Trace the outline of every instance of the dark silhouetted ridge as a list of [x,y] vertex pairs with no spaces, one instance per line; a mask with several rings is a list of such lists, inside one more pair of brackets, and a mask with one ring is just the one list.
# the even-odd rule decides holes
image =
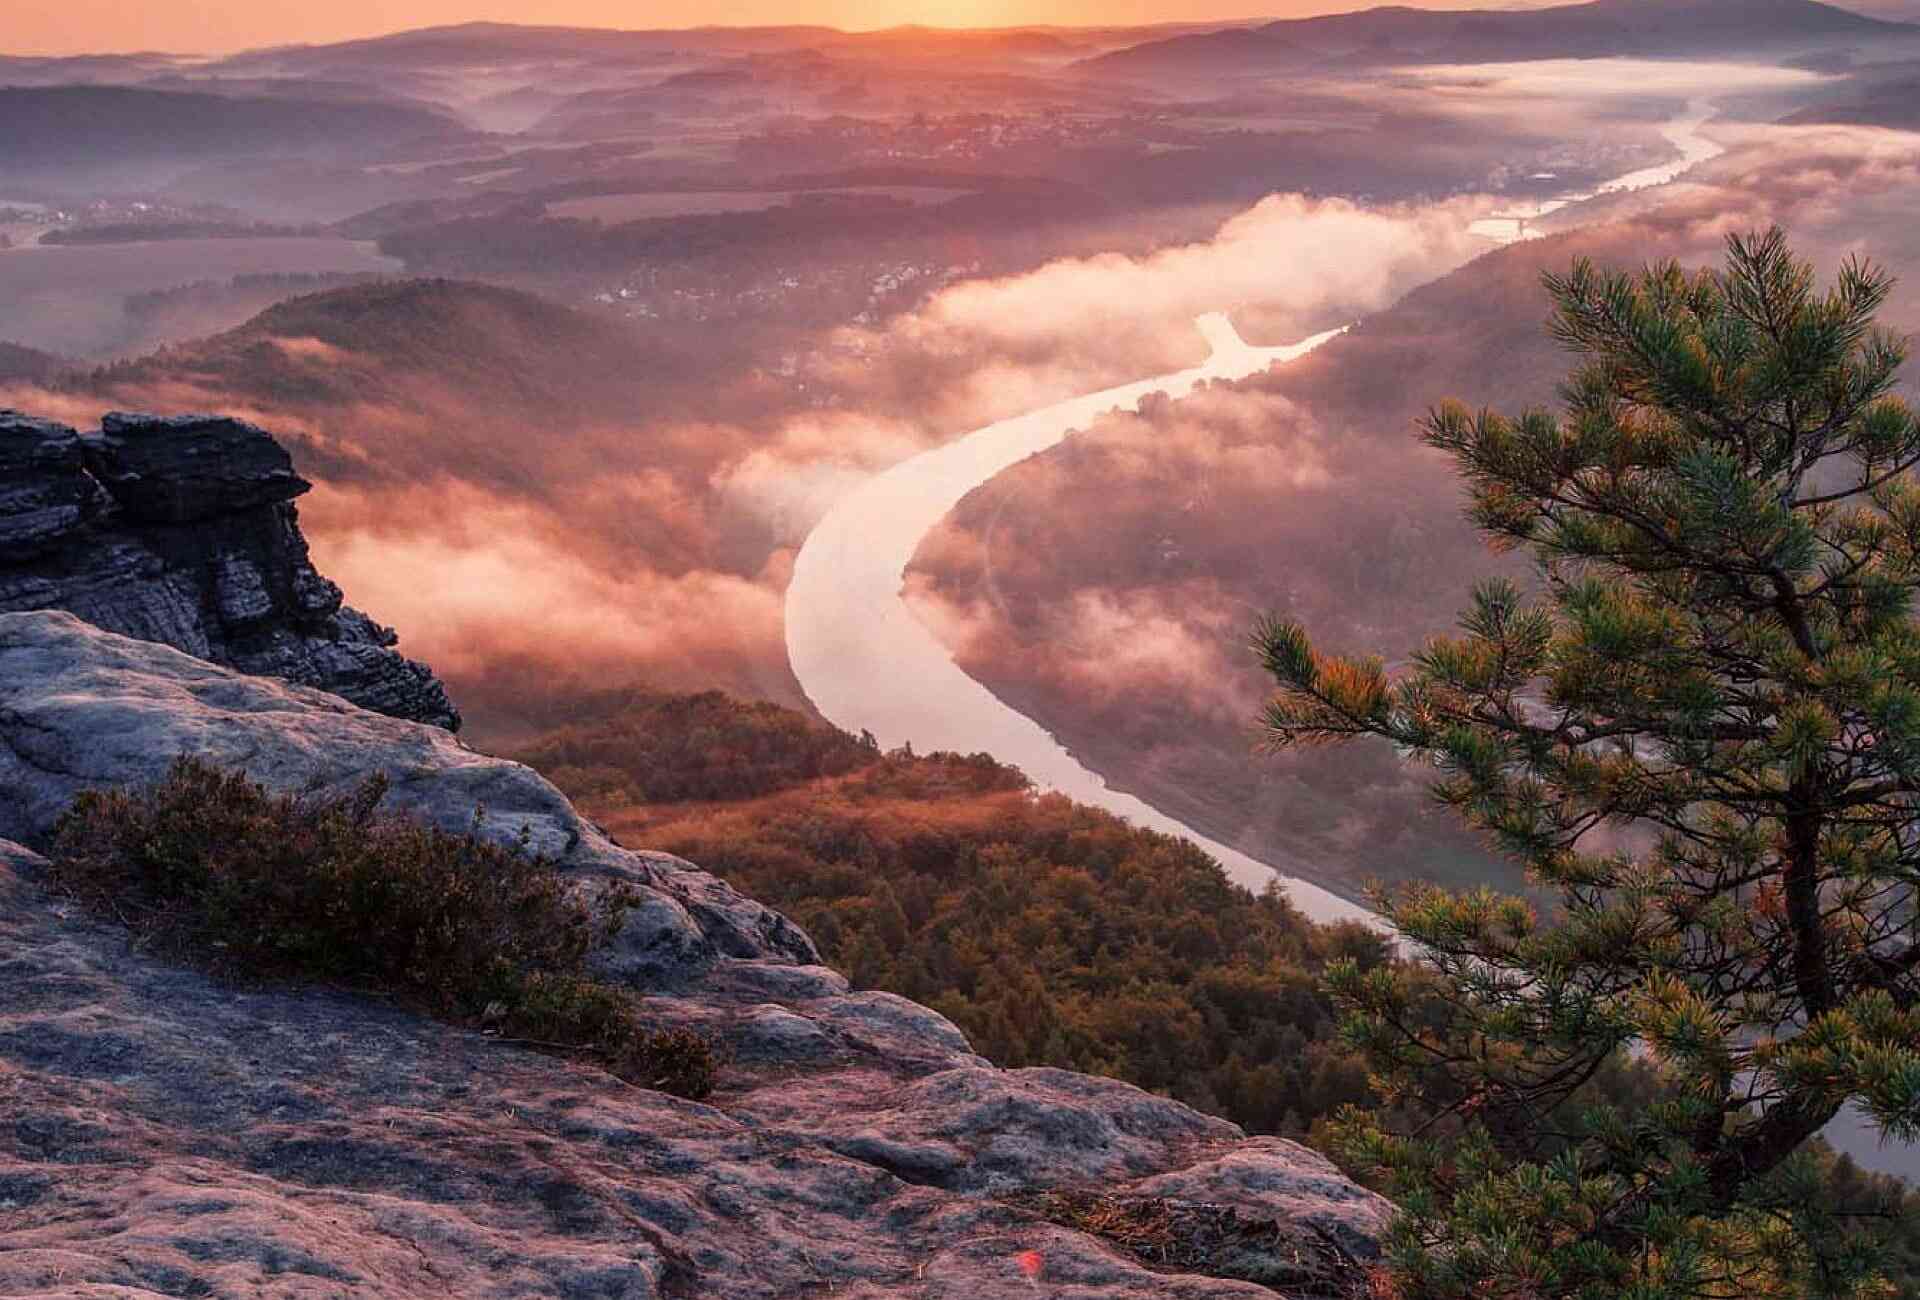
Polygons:
[[1920,37],[1920,27],[1874,19],[1813,0],[1592,0],[1588,3],[1528,11],[1438,10],[1386,7],[1153,42],[1118,51],[1079,65],[1095,73],[1140,74],[1242,72],[1331,61],[1383,64],[1511,61],[1568,57],[1711,55],[1905,35]]

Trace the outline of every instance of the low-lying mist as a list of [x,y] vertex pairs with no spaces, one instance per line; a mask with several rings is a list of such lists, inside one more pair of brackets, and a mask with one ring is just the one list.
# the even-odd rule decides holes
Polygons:
[[1261,329],[1281,341],[1367,313],[1471,256],[1479,246],[1463,232],[1484,201],[1373,210],[1279,194],[1225,223],[1211,239],[1140,255],[1054,261],[1029,274],[961,283],[884,322],[733,345],[709,332],[636,331],[500,289],[436,282],[363,284],[282,304],[237,331],[95,372],[54,392],[18,385],[0,400],[84,424],[111,408],[231,411],[285,437],[318,489],[301,507],[318,563],[447,677],[483,732],[496,692],[503,719],[527,694],[501,672],[537,673],[549,692],[626,681],[668,688],[719,686],[796,705],[803,700],[787,669],[778,611],[792,554],[837,495],[869,474],[979,424],[1029,407],[1181,365],[1205,353],[1191,318],[1216,306],[1259,306]]
[[[1423,775],[1368,747],[1255,759],[1253,721],[1267,685],[1245,645],[1253,620],[1269,610],[1303,620],[1328,649],[1403,658],[1452,621],[1475,577],[1503,570],[1525,579],[1515,560],[1490,554],[1460,514],[1461,492],[1450,462],[1417,441],[1417,417],[1445,396],[1512,410],[1554,403],[1556,381],[1571,366],[1543,331],[1546,302],[1537,277],[1580,256],[1627,266],[1666,256],[1694,265],[1717,262],[1725,234],[1781,222],[1827,271],[1851,254],[1912,266],[1920,246],[1909,212],[1920,193],[1920,140],[1892,132],[1830,128],[1738,129],[1724,133],[1733,151],[1670,189],[1616,197],[1562,219],[1594,223],[1488,255],[1375,316],[1312,356],[1259,378],[1112,415],[1057,450],[1024,463],[974,494],[924,546],[908,579],[914,610],[949,643],[968,672],[1047,727],[1108,778],[1246,851],[1308,860],[1345,882],[1427,875],[1473,883],[1502,868],[1423,804]],[[1896,328],[1920,326],[1920,278],[1906,283],[1883,315]]]

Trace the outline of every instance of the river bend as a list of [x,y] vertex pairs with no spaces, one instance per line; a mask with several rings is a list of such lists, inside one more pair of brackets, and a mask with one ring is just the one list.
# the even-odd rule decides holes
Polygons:
[[[793,673],[824,717],[848,731],[869,731],[889,749],[907,742],[924,751],[987,752],[1022,769],[1038,786],[1114,812],[1138,825],[1188,839],[1216,858],[1234,880],[1257,891],[1278,876],[1294,904],[1317,921],[1349,919],[1378,925],[1372,913],[1351,901],[1202,835],[1131,794],[1112,789],[1039,724],[1008,706],[958,667],[948,650],[913,616],[902,598],[905,571],[924,538],[966,495],[1024,459],[1048,450],[1112,409],[1131,409],[1152,393],[1181,398],[1205,381],[1243,379],[1304,355],[1343,331],[1333,331],[1284,347],[1253,347],[1242,340],[1225,314],[1213,313],[1196,322],[1212,351],[1198,367],[1077,397],[990,424],[881,472],[841,497],[810,533],[797,557],[785,604],[786,641]],[[1474,228],[1497,244],[1528,236],[1527,222],[1585,198],[1665,183],[1722,150],[1698,132],[1711,115],[1711,106],[1697,101],[1662,130],[1681,158]]]

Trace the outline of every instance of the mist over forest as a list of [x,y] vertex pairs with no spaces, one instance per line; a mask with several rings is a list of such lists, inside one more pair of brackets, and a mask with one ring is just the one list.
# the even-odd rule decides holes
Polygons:
[[[1904,0],[1832,6],[1794,0],[1603,0],[1582,4],[1083,27],[837,29],[812,25],[623,31],[481,22],[231,53],[8,54],[0,31],[0,406],[91,431],[111,412],[218,413],[268,429],[312,488],[296,505],[314,566],[446,684],[474,748],[527,760],[633,847],[678,852],[797,917],[855,982],[933,1005],[998,1063],[1109,1073],[1263,1132],[1321,1141],[1341,1104],[1378,1086],[1337,1032],[1320,981],[1343,962],[1389,963],[1391,948],[1257,889],[1273,871],[1355,908],[1375,883],[1551,893],[1430,797],[1434,768],[1385,743],[1263,751],[1258,722],[1276,683],[1250,646],[1263,617],[1299,622],[1322,650],[1407,668],[1491,575],[1537,590],[1539,571],[1474,529],[1453,459],[1422,442],[1418,422],[1444,399],[1514,412],[1560,405],[1571,360],[1549,334],[1542,278],[1574,264],[1718,266],[1730,237],[1779,225],[1824,279],[1863,258],[1899,276],[1878,314],[1892,331],[1920,333],[1920,8]],[[1089,394],[1252,357],[1336,331],[1317,348],[1096,412],[963,491],[868,610],[876,645],[898,613],[1087,779],[1252,863],[1256,885],[1202,850],[1066,801],[1021,753],[957,754],[934,727],[884,748],[797,667],[790,585],[815,530],[895,468]],[[1914,1176],[1913,1148],[1836,1128],[1828,1136],[1864,1166]],[[1286,992],[1285,1012],[1250,1008],[1263,979]]]

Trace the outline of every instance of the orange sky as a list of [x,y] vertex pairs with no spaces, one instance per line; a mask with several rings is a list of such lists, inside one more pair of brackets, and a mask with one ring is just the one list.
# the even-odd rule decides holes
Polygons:
[[[1125,24],[1258,17],[1294,17],[1395,3],[1425,8],[1530,8],[1578,0],[323,0],[0,0],[0,54],[58,54],[144,50],[215,53],[279,43],[336,41],[425,26],[478,20],[641,29],[716,24],[744,25],[806,23],[862,30],[911,23],[948,26]],[[1891,18],[1920,20],[1920,0],[1835,0],[1843,7]]]
[[[819,23],[848,28],[872,28],[907,23],[978,27],[1021,23],[1118,24],[1270,15],[1280,17],[1367,7],[1378,0],[1051,0],[325,0],[0,0],[0,9],[9,11],[0,28],[0,53],[36,54],[147,50],[222,52],[275,43],[332,41],[442,23],[482,20],[636,28],[721,24]],[[1399,0],[1429,7],[1518,7],[1512,0],[1496,5],[1470,0]]]

